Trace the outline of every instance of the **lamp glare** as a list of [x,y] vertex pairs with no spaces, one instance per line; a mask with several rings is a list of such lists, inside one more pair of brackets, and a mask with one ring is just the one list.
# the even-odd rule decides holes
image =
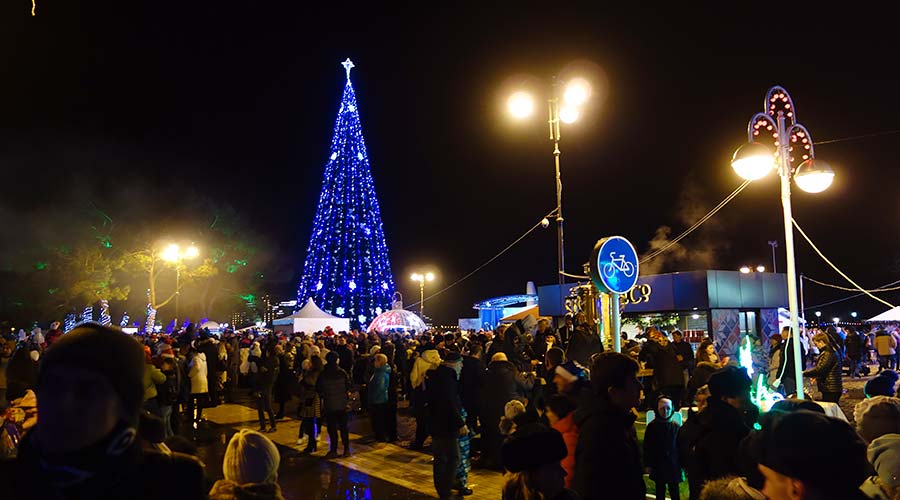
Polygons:
[[523,91],[519,91],[512,94],[507,101],[508,110],[512,116],[518,119],[525,118],[532,114],[534,107],[534,102],[532,96]]

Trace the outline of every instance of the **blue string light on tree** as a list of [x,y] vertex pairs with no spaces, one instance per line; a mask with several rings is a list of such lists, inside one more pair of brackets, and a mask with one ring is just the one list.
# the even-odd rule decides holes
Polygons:
[[130,319],[127,311],[123,312],[123,316],[120,322],[120,327],[124,328],[124,327],[128,326],[128,323]]
[[64,333],[67,333],[73,329],[76,325],[76,318],[74,313],[70,313],[65,316],[64,322]]
[[109,326],[111,323],[111,317],[109,313],[109,306],[107,300],[101,300],[100,305],[101,309],[99,319],[99,323],[104,326]]
[[311,297],[322,309],[338,316],[350,318],[353,323],[365,324],[377,315],[376,310],[389,310],[395,286],[391,271],[379,207],[365,145],[354,91],[350,78],[350,71],[355,65],[348,59],[343,62],[347,78],[336,122],[304,267],[304,271],[298,287],[298,308]]
[[151,304],[148,304],[147,308],[145,328],[145,333],[149,334],[155,332],[155,326],[156,316],[157,310],[153,308]]
[[81,318],[80,323],[84,323],[93,322],[93,306],[89,305],[90,306],[85,306],[84,310],[83,310]]

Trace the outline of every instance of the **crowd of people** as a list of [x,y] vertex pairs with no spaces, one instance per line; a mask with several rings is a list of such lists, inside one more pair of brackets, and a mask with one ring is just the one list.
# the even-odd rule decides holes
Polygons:
[[[879,348],[896,329],[861,334],[833,328],[804,334],[801,357],[805,377],[815,377],[821,402],[839,400],[842,366],[855,376],[868,346],[877,351],[882,370],[865,386],[868,399],[858,406],[857,427],[827,416],[819,403],[791,398],[796,388],[790,330],[772,337],[761,368],[770,386],[789,397],[762,415],[750,400],[751,380],[732,353],[719,352],[710,338],[695,350],[680,332],[649,327],[636,338],[623,337],[622,353],[606,352],[597,330],[580,316],[568,318],[560,329],[530,316],[491,331],[377,335],[360,331],[285,334],[228,331],[218,335],[190,326],[172,335],[129,336],[114,329],[87,323],[64,335],[55,322],[46,335],[39,329],[4,340],[0,369],[0,404],[36,400],[40,421],[17,439],[15,456],[0,464],[0,484],[29,485],[25,496],[63,498],[160,498],[160,484],[150,484],[157,473],[179,478],[178,498],[216,498],[282,498],[277,483],[278,451],[267,437],[296,402],[295,416],[301,421],[298,445],[306,453],[316,453],[322,426],[328,428],[328,458],[351,455],[348,425],[351,415],[367,416],[376,442],[397,442],[400,401],[407,401],[416,427],[410,448],[432,453],[434,486],[439,498],[459,498],[473,493],[467,475],[473,466],[505,473],[504,499],[646,498],[645,473],[655,485],[657,498],[679,498],[679,485],[686,477],[692,498],[769,498],[773,499],[876,498],[900,499],[900,400],[896,396],[898,376]],[[242,430],[229,441],[223,466],[223,479],[211,486],[185,438],[204,426],[203,409],[248,398],[258,407],[259,431]],[[653,410],[640,445],[638,410]]]

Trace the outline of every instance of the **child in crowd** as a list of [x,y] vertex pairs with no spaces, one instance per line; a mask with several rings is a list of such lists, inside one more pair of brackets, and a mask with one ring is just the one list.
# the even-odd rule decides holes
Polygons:
[[679,500],[679,491],[678,486],[682,479],[681,467],[676,446],[677,438],[680,426],[672,420],[673,412],[673,402],[663,395],[658,398],[656,408],[656,418],[647,425],[644,441],[644,456],[645,468],[656,485],[656,498],[665,498],[665,491],[667,486],[672,500]]

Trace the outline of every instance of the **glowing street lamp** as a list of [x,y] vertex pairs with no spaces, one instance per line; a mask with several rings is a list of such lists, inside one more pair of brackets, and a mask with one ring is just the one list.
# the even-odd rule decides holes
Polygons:
[[[748,142],[737,149],[733,155],[732,167],[739,176],[750,181],[761,179],[777,168],[780,177],[787,262],[787,281],[791,328],[793,333],[796,388],[803,388],[803,365],[801,357],[796,271],[793,238],[791,201],[791,180],[793,179],[802,190],[814,193],[824,191],[832,182],[834,173],[828,165],[815,159],[812,137],[806,128],[796,121],[796,113],[791,97],[785,89],[779,86],[774,86],[768,90],[763,106],[763,111],[752,116],[748,124]],[[759,142],[764,136],[774,139],[775,153]],[[803,399],[803,390],[796,390],[798,397]]]
[[762,273],[766,271],[766,270],[765,266],[761,265],[760,265],[756,267],[756,271],[760,273]]
[[411,274],[411,280],[419,283],[420,293],[420,317],[424,318],[424,290],[426,281],[429,282],[434,281],[435,277],[434,272],[418,273],[416,272]]
[[[558,283],[561,285],[565,283],[565,274],[564,235],[562,205],[562,185],[560,171],[560,151],[559,147],[560,135],[560,123],[571,124],[577,121],[581,116],[580,107],[591,97],[592,87],[588,81],[579,77],[573,78],[562,84],[554,77],[551,95],[548,99],[549,111],[549,138],[553,143],[553,149],[556,177],[556,190],[557,204],[555,212],[557,225]],[[508,110],[513,117],[520,119],[530,116],[534,108],[534,101],[530,94],[523,91],[517,91],[510,96],[507,101]]]
[[181,247],[177,244],[173,243],[165,247],[160,254],[161,259],[174,265],[176,270],[175,312],[175,326],[178,326],[180,294],[180,275],[181,263],[185,260],[197,258],[200,252],[196,246],[192,244],[182,251]]
[[749,274],[751,271],[750,267],[748,266],[743,266],[738,270],[743,274]]

